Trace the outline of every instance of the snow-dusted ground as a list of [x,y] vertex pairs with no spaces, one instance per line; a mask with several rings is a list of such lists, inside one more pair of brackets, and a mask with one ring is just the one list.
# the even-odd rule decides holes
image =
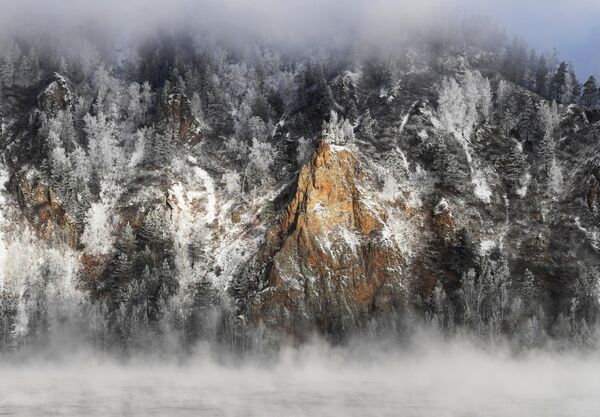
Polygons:
[[195,173],[196,177],[202,180],[204,184],[206,191],[207,204],[206,205],[206,222],[211,223],[215,220],[216,216],[217,206],[214,184],[213,180],[207,172],[199,167],[195,167]]

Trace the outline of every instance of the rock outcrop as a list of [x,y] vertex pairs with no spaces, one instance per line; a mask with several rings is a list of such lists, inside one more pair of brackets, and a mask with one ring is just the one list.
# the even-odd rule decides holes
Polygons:
[[38,108],[50,116],[56,116],[59,111],[68,109],[73,104],[73,97],[71,91],[65,78],[55,73],[54,79],[38,97]]
[[164,129],[167,135],[171,136],[173,140],[194,145],[201,141],[201,125],[192,112],[190,101],[184,94],[179,93],[175,93],[169,95],[163,103],[162,109]]
[[265,253],[268,268],[266,272],[267,286],[256,298],[252,313],[253,318],[300,335],[303,327],[316,327],[326,333],[342,333],[351,320],[354,324],[374,312],[390,310],[392,299],[399,300],[398,293],[403,290],[399,272],[405,262],[396,247],[381,236],[385,220],[383,214],[368,196],[369,179],[353,151],[321,142],[311,159],[300,171],[295,195],[277,225],[267,233]]
[[74,249],[79,245],[80,231],[77,224],[65,210],[59,202],[56,195],[48,185],[41,181],[32,178],[15,176],[11,181],[10,187],[13,189],[18,201],[22,208],[23,212],[29,220],[35,230],[42,239],[49,241],[57,241],[65,243]]

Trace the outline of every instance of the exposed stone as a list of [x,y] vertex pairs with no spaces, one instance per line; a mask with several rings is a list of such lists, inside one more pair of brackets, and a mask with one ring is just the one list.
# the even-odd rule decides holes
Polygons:
[[433,210],[432,226],[434,230],[438,235],[442,237],[446,237],[450,235],[454,230],[454,219],[448,203],[445,199],[441,199],[438,203]]
[[54,74],[54,81],[50,83],[46,89],[38,96],[38,105],[40,109],[50,116],[55,116],[60,110],[65,110],[71,106],[73,102],[73,98],[67,82],[63,77],[58,74]]
[[164,127],[167,134],[172,135],[172,139],[194,145],[200,142],[201,138],[201,127],[199,122],[193,114],[191,110],[191,105],[189,99],[183,94],[179,93],[175,93],[168,96],[168,98],[163,102],[162,109]]
[[296,193],[278,224],[268,232],[264,257],[269,266],[266,272],[267,289],[258,294],[253,311],[254,318],[276,326],[282,326],[293,332],[300,326],[316,326],[323,332],[333,331],[330,326],[342,326],[341,319],[357,321],[375,311],[389,310],[393,298],[389,293],[402,287],[399,271],[404,261],[397,248],[382,239],[383,220],[375,207],[371,207],[360,189],[363,183],[368,182],[354,153],[344,148],[339,149],[321,141],[310,162],[303,167],[299,176]]
[[80,236],[80,232],[76,223],[59,203],[55,194],[47,184],[35,179],[14,177],[11,186],[15,191],[19,202],[24,212],[40,237],[49,241],[58,241],[63,242],[75,249],[78,245]]

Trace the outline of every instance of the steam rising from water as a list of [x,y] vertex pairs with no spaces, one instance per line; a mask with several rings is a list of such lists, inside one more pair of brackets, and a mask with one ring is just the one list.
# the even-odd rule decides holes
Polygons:
[[184,363],[132,360],[125,364],[109,360],[89,357],[56,362],[40,361],[4,364],[0,368],[0,415],[113,415],[306,416],[477,416],[591,416],[600,414],[600,356],[588,355],[537,353],[525,356],[486,352],[466,342],[441,343],[437,340],[422,339],[413,348],[406,350],[370,346],[335,348],[314,344],[299,350],[285,349],[275,360],[245,361],[240,364],[217,362],[209,354],[199,354],[195,360]]

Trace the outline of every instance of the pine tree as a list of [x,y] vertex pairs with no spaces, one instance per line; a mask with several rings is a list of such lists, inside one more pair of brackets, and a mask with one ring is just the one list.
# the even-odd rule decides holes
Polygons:
[[139,233],[142,242],[150,247],[165,240],[167,237],[167,228],[168,230],[167,219],[164,210],[159,207],[156,207],[149,211],[145,218]]
[[468,178],[468,174],[459,164],[457,156],[453,153],[445,154],[446,163],[445,168],[442,172],[442,180],[444,185],[451,187],[458,191]]
[[500,80],[497,88],[496,95],[496,102],[500,113],[503,113],[506,108],[511,93],[511,89],[509,83],[504,80]]
[[470,269],[475,267],[478,261],[477,251],[470,232],[467,229],[463,228],[458,231],[456,239],[452,246],[450,256],[448,260],[449,262],[449,268],[459,274],[466,272]]
[[580,89],[579,84],[575,76],[574,71],[570,65],[569,65],[564,61],[562,61],[552,79],[550,87],[550,98],[562,104],[568,104],[577,98]]
[[547,97],[548,92],[547,87],[548,75],[549,71],[546,58],[542,54],[538,61],[536,66],[535,79],[535,92],[543,97]]
[[113,263],[111,270],[115,284],[118,285],[122,282],[128,282],[131,280],[133,273],[134,265],[132,257],[125,253],[119,253]]
[[537,295],[537,286],[534,274],[527,268],[518,288],[519,294],[524,303],[532,303]]
[[2,64],[0,68],[0,73],[1,81],[3,85],[9,87],[13,86],[14,82],[16,67],[15,56],[11,53],[7,53],[2,60]]
[[524,74],[523,85],[526,88],[530,90],[535,91],[536,87],[537,71],[537,66],[538,58],[534,50],[532,50],[528,58],[526,70]]
[[442,88],[438,100],[438,111],[440,120],[446,130],[450,132],[461,131],[463,128],[465,116],[467,112],[467,105],[464,98],[463,92],[460,86],[452,76],[450,79],[445,78],[442,83]]
[[149,148],[146,154],[152,163],[157,167],[165,167],[169,165],[173,157],[175,147],[172,138],[167,135],[152,131],[150,139],[148,144]]
[[317,90],[317,94],[315,106],[315,110],[322,120],[325,120],[329,115],[333,109],[333,103],[331,99],[332,95],[331,89],[324,77],[321,71],[320,77],[318,83]]
[[525,156],[517,143],[513,143],[507,156],[501,162],[504,172],[503,178],[508,187],[513,191],[521,185],[521,181],[525,174],[527,168],[527,164]]
[[571,86],[571,95],[569,103],[570,102],[578,102],[581,96],[582,92],[582,86],[578,80],[576,75],[576,71],[572,65],[569,66],[569,71]]
[[200,96],[197,92],[194,92],[192,98],[190,102],[191,111],[195,118],[202,124],[204,123],[204,113],[202,108],[202,104]]
[[360,132],[369,140],[373,140],[375,135],[374,131],[376,126],[376,122],[372,117],[369,109],[368,108],[362,118],[360,125]]
[[154,98],[154,94],[151,87],[150,83],[147,81],[145,81],[142,86],[141,94],[140,99],[142,114],[142,121],[141,119],[142,124],[145,124],[148,113],[152,106]]
[[32,70],[29,59],[27,55],[22,55],[16,71],[16,78],[15,82],[19,85],[24,87],[30,84],[31,74]]
[[358,97],[356,89],[350,79],[343,76],[338,78],[333,87],[332,90],[337,103],[344,107],[345,112],[344,113],[345,118],[353,122],[358,118]]
[[517,126],[519,133],[520,139],[524,141],[529,140],[531,136],[535,133],[535,129],[537,125],[537,116],[536,103],[535,99],[530,97],[526,97],[526,100],[522,108],[519,121]]
[[38,56],[36,51],[34,47],[32,46],[29,51],[28,56],[31,70],[30,75],[30,81],[32,84],[36,84],[40,81],[41,77],[41,70]]
[[127,109],[128,116],[133,120],[135,124],[139,123],[143,119],[142,112],[143,114],[142,107],[140,90],[141,88],[139,84],[133,81],[128,87],[127,91],[129,98],[129,103]]
[[598,104],[599,95],[598,86],[595,78],[592,74],[588,79],[583,86],[583,92],[581,98],[581,104],[591,108],[595,108]]
[[137,239],[135,234],[129,222],[128,222],[116,240],[115,247],[119,253],[131,255],[136,251],[137,245]]
[[542,182],[549,180],[551,171],[554,160],[554,141],[550,133],[546,133],[543,138],[538,147],[539,168]]

